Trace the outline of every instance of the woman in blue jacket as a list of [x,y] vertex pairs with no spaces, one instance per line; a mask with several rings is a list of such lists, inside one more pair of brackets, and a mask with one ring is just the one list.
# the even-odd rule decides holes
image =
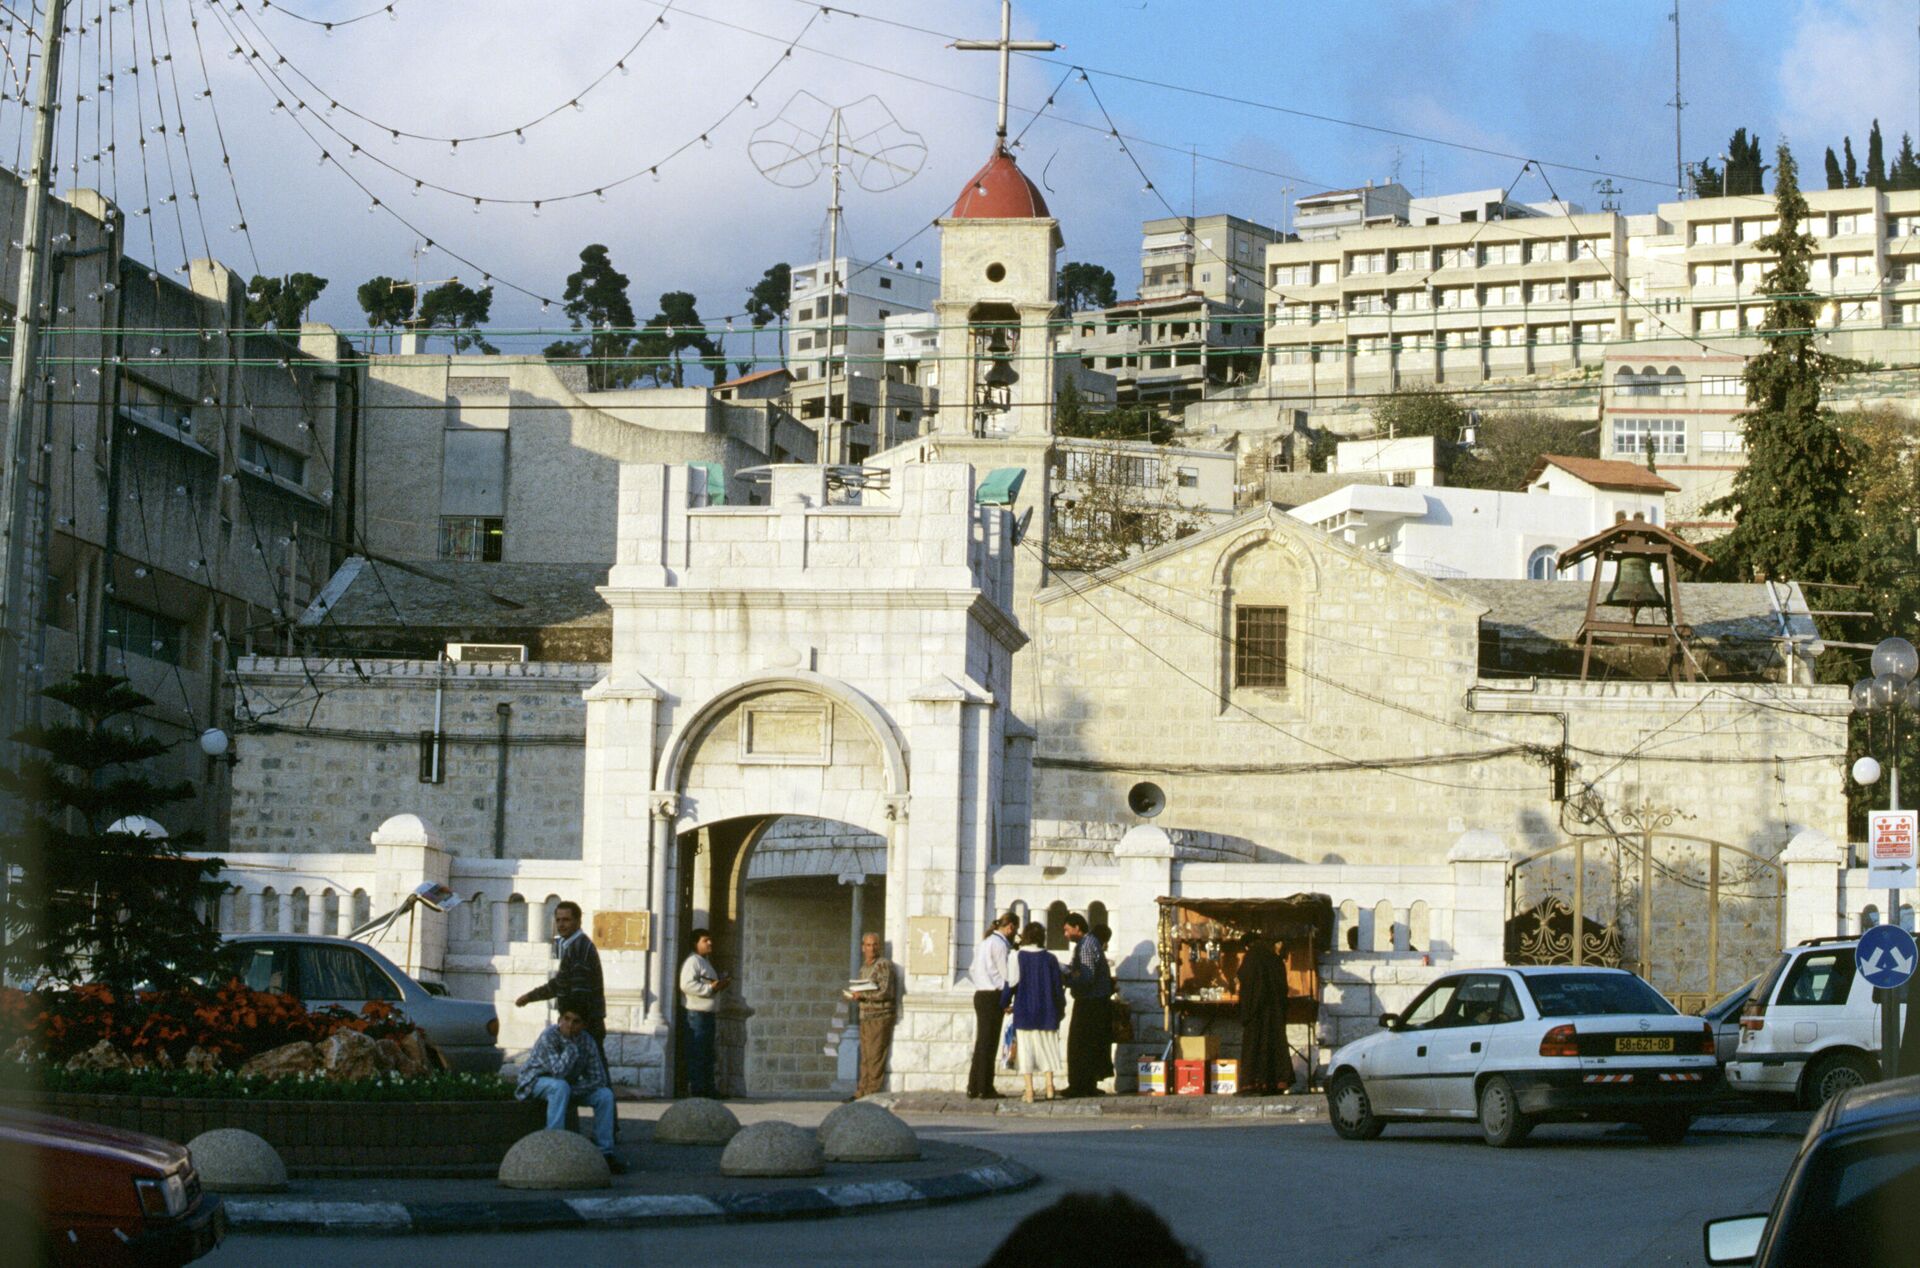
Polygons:
[[1055,1099],[1055,1076],[1066,1072],[1058,1031],[1065,1012],[1065,988],[1061,969],[1055,956],[1046,949],[1046,928],[1034,921],[1023,930],[1020,949],[1007,968],[1016,1043],[1015,1068],[1024,1078],[1026,1087],[1022,1100],[1028,1103],[1035,1101],[1034,1074],[1044,1073],[1046,1100]]

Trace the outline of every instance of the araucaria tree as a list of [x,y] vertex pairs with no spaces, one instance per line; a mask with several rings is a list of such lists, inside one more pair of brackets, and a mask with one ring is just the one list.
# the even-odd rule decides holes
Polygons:
[[1745,376],[1748,408],[1742,420],[1749,461],[1735,476],[1729,494],[1709,509],[1735,510],[1736,528],[1710,549],[1718,561],[1746,574],[1807,582],[1852,583],[1860,570],[1860,490],[1855,486],[1856,446],[1823,403],[1823,390],[1857,364],[1822,351],[1815,337],[1819,303],[1811,296],[1810,263],[1816,242],[1801,228],[1809,213],[1791,153],[1783,143],[1778,152],[1775,196],[1777,228],[1756,245],[1777,261],[1757,290],[1769,299],[1760,334],[1763,349],[1747,361]]
[[0,769],[0,786],[19,806],[18,826],[0,835],[0,862],[13,878],[4,895],[5,933],[0,964],[9,980],[95,981],[121,992],[142,984],[168,986],[217,969],[220,935],[199,913],[218,896],[220,860],[185,857],[182,852],[200,839],[189,831],[163,837],[112,830],[126,817],[151,815],[192,795],[187,784],[159,784],[142,768],[168,746],[127,723],[131,715],[153,703],[115,675],[80,674],[41,692],[68,712],[69,720],[25,727],[14,735],[25,753],[18,771]]

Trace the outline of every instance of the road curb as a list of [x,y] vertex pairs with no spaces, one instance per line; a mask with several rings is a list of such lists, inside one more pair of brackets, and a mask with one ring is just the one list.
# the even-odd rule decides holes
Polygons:
[[423,1203],[377,1202],[324,1202],[289,1199],[229,1198],[225,1205],[234,1232],[355,1235],[523,1232],[584,1228],[625,1228],[829,1218],[945,1204],[1016,1192],[1038,1183],[1039,1175],[1019,1163],[1003,1159],[950,1174],[902,1180],[859,1181],[784,1189],[708,1194],[634,1194]]

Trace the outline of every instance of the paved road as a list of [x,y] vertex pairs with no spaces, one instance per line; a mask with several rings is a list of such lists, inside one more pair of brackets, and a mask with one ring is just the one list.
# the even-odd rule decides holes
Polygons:
[[1019,1218],[1071,1188],[1116,1187],[1152,1203],[1214,1268],[1269,1264],[1478,1265],[1573,1258],[1598,1265],[1699,1264],[1702,1219],[1766,1208],[1795,1147],[1791,1140],[1699,1135],[1669,1149],[1597,1126],[1539,1128],[1526,1149],[1499,1152],[1482,1144],[1473,1128],[1446,1126],[1393,1128],[1377,1143],[1342,1143],[1323,1125],[1165,1125],[1137,1128],[1111,1123],[959,1121],[919,1121],[921,1131],[1009,1153],[1044,1174],[1043,1185],[1015,1196],[915,1212],[797,1223],[479,1237],[331,1238],[234,1238],[207,1265],[314,1264],[457,1266],[552,1264],[626,1266],[639,1262],[727,1265],[872,1264],[974,1265]]

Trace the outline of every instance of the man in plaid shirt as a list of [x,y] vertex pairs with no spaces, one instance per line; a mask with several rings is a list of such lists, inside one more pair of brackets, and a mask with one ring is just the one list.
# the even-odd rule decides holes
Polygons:
[[568,1104],[585,1102],[593,1111],[594,1140],[612,1172],[623,1175],[628,1168],[615,1152],[616,1104],[598,1044],[587,1031],[588,1005],[579,999],[565,998],[558,1005],[559,1018],[541,1033],[521,1066],[515,1093],[518,1100],[544,1099],[547,1107],[546,1130],[564,1130]]

